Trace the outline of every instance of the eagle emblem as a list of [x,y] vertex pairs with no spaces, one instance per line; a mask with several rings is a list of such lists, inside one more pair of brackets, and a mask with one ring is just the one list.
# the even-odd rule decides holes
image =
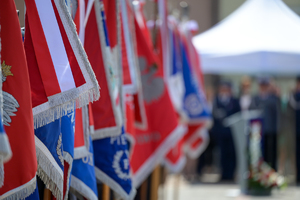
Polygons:
[[155,64],[154,64],[148,68],[147,67],[147,60],[143,57],[139,57],[138,59],[141,72],[141,80],[144,98],[147,103],[150,103],[161,98],[164,92],[164,81],[161,77],[155,76],[159,67]]
[[[11,121],[11,116],[15,116],[16,115],[15,112],[17,112],[17,108],[19,108],[20,107],[18,101],[10,94],[4,91],[2,91],[3,99],[3,124],[9,127],[12,120]],[[2,75],[2,83],[6,82],[7,76],[13,76],[12,72],[11,71],[11,66],[5,64],[5,61],[3,61],[2,65],[1,63]]]

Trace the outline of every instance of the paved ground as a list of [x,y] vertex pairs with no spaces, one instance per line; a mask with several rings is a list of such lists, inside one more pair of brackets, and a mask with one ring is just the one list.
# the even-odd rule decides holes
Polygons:
[[221,200],[300,200],[300,187],[293,186],[289,186],[289,187],[282,191],[275,190],[272,192],[272,196],[268,197],[254,197],[242,195],[240,194],[238,185],[234,184],[207,184],[199,183],[191,184],[187,182],[181,177],[178,178],[174,176],[168,176],[167,181],[164,187],[160,188],[160,200]]

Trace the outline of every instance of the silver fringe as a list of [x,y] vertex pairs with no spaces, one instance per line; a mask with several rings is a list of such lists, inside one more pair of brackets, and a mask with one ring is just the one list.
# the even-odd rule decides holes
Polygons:
[[3,186],[4,182],[4,171],[3,160],[3,156],[0,155],[0,188]]
[[27,198],[29,196],[35,191],[36,187],[36,178],[34,175],[34,178],[30,180],[30,181],[23,185],[10,191],[6,193],[1,196],[0,195],[0,200],[18,200]]
[[58,200],[62,200],[63,194],[63,177],[59,174],[55,168],[43,152],[36,146],[36,152],[38,164],[37,175],[39,176],[46,186]]
[[48,97],[48,102],[42,105],[33,108],[34,122],[34,128],[36,129],[43,126],[48,124],[68,114],[68,112],[73,111],[77,108],[83,107],[83,106],[88,104],[90,102],[97,100],[99,97],[96,96],[93,89],[91,90],[87,90],[87,85],[84,85],[77,88],[72,89],[66,92]]

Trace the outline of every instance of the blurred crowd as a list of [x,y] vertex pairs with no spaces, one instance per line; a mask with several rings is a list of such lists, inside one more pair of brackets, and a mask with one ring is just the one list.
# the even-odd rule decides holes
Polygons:
[[[217,89],[214,95],[210,98],[210,102],[212,109],[213,123],[210,130],[210,142],[208,147],[199,159],[196,167],[198,175],[217,172],[220,176],[217,181],[234,181],[236,176],[237,161],[233,136],[231,128],[224,125],[224,120],[228,117],[239,112],[246,112],[250,110],[261,110],[262,126],[261,150],[263,158],[271,167],[280,173],[285,173],[287,161],[294,172],[294,181],[300,185],[300,76],[296,79],[294,88],[290,93],[288,104],[285,108],[282,107],[280,91],[271,77],[263,77],[252,79],[249,77],[242,77],[240,84],[238,95],[234,95],[233,90],[233,86],[231,82],[226,80],[220,81]],[[253,82],[258,82],[258,89],[253,94]],[[295,157],[289,160],[290,154]]]

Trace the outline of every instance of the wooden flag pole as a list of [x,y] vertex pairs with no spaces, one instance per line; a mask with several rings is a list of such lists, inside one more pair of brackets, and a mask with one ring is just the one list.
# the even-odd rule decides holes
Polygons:
[[161,176],[160,170],[160,166],[158,165],[154,170],[152,173],[151,178],[151,187],[150,200],[158,200],[158,191],[160,180],[160,174]]
[[110,200],[110,189],[108,185],[104,184],[102,186],[102,200]]
[[146,200],[147,198],[148,183],[148,179],[146,179],[142,184],[140,188],[140,199],[142,200]]
[[50,190],[46,188],[45,187],[44,192],[43,200],[51,200],[52,194]]

